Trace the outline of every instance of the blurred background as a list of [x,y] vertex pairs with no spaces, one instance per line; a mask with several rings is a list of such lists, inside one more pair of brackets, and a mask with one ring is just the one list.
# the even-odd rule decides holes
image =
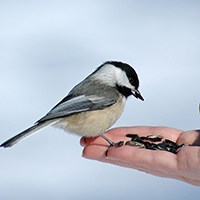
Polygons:
[[[109,60],[118,60],[129,63],[135,68],[141,81],[140,90],[145,99],[144,103],[134,98],[130,98],[123,114],[114,127],[140,125],[167,126],[185,130],[198,129],[200,125],[200,116],[198,110],[200,99],[200,8],[200,0],[173,0],[163,1],[153,0],[97,1],[87,0],[83,1],[51,0],[45,1],[17,0],[0,0],[0,103],[0,120],[1,126],[0,143],[31,125],[48,111],[67,94],[72,87],[84,78],[103,62]],[[199,199],[200,192],[199,188],[176,180],[161,178],[131,169],[119,167],[82,158],[82,148],[79,144],[79,137],[66,134],[62,130],[47,128],[10,149],[0,149],[0,193],[1,199],[6,200],[65,199],[152,199],[156,200],[181,199]]]

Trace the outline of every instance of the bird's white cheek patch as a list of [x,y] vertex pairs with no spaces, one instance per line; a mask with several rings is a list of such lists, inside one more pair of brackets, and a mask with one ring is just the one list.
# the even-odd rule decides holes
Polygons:
[[132,85],[131,85],[125,72],[121,70],[120,71],[116,71],[116,76],[117,84],[123,87],[126,87],[132,89],[130,90],[134,90],[136,88]]

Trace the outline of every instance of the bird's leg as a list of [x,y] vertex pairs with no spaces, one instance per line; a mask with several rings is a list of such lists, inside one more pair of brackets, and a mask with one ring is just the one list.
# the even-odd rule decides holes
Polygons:
[[110,145],[107,149],[105,153],[105,154],[107,158],[108,152],[113,146],[114,146],[118,147],[123,146],[124,142],[122,141],[116,142],[116,143],[112,141],[103,135],[100,135],[103,139],[107,141]]

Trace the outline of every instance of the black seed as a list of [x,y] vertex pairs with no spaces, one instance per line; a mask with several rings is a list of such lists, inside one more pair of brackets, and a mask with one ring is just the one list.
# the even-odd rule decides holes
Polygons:
[[157,144],[158,151],[159,150],[165,150],[166,149],[166,145],[162,143],[161,143]]
[[125,144],[125,145],[132,146],[136,147],[145,148],[145,145],[136,141],[127,141]]
[[174,142],[170,140],[166,139],[165,142],[166,142],[168,146],[173,147],[177,147],[177,144]]
[[162,136],[158,135],[159,136],[151,135],[147,135],[149,136],[144,137],[146,136],[141,137],[141,139],[147,140],[155,142],[158,142],[162,140],[164,138]]
[[177,148],[176,153],[178,153],[181,147],[185,145],[183,144],[179,144],[181,145],[177,145]]
[[149,142],[147,141],[157,142],[161,141],[163,138],[163,136],[157,135],[159,136],[151,135],[145,136],[141,136],[141,137],[136,134],[127,134],[126,136],[132,139],[130,140],[132,141],[127,141],[125,145],[134,146],[148,149],[153,150],[160,150],[170,152],[176,154],[179,150],[184,144],[181,144],[179,145],[174,142],[170,140],[166,139],[162,142],[156,144],[154,143]]
[[131,141],[136,141],[141,143],[145,142],[140,138],[142,137],[140,137],[136,134],[127,134],[126,136],[131,138]]
[[166,151],[168,151],[175,154],[177,153],[177,149],[172,148],[168,148],[168,150]]
[[131,141],[141,141],[140,137],[136,134],[128,134],[125,136],[129,135],[127,136],[131,138]]
[[124,145],[124,141],[120,141],[115,144],[116,147],[120,147]]
[[138,137],[140,137],[136,134],[126,134],[126,138],[127,137],[134,139]]
[[156,150],[157,149],[157,145],[153,143],[147,142],[144,143],[144,144],[147,149]]
[[183,144],[179,144],[181,145],[177,145],[177,148],[180,148],[185,145]]

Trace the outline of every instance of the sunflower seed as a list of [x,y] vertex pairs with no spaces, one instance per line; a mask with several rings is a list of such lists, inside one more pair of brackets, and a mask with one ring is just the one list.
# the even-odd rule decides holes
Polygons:
[[142,143],[135,141],[127,141],[125,144],[125,145],[137,147],[141,148],[145,148],[145,145]]
[[158,136],[154,135],[147,135],[149,136],[144,136],[140,137],[141,139],[146,140],[153,141],[154,142],[158,142],[162,140],[163,138],[163,136],[159,135]]
[[[166,139],[162,142],[154,144],[153,142],[158,142],[162,140],[163,138],[164,137],[160,135],[156,136],[154,135],[142,136],[140,137],[139,135],[135,134],[127,134],[126,136],[132,139],[130,140],[132,141],[127,141],[125,145],[133,146],[137,147],[144,148],[152,150],[158,150],[167,151],[172,153],[177,154],[180,149],[184,144],[181,144],[179,145],[172,141],[168,139]],[[151,142],[150,142],[147,141],[152,141],[152,144]]]

